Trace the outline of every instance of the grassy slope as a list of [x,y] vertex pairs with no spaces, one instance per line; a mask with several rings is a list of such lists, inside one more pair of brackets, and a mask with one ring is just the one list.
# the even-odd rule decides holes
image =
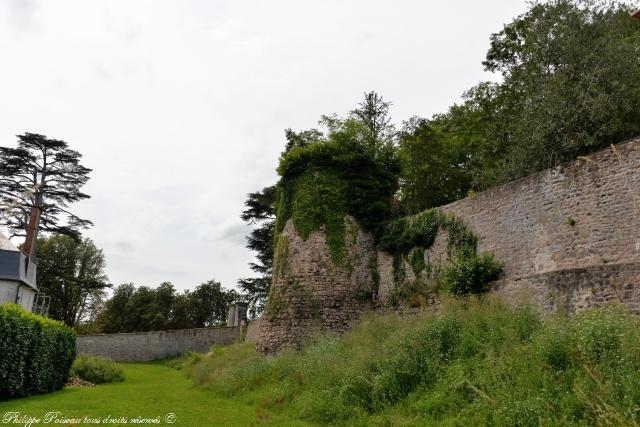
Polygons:
[[440,426],[495,425],[499,426],[578,425],[637,425],[640,418],[640,320],[617,307],[592,310],[576,316],[543,318],[527,307],[513,309],[505,306],[496,298],[448,301],[436,316],[427,312],[415,317],[369,316],[358,327],[341,337],[322,336],[299,352],[280,352],[276,357],[266,358],[258,354],[247,344],[218,349],[188,369],[196,384],[226,398],[295,418],[325,424],[361,426]]
[[282,415],[275,416],[264,410],[257,411],[251,406],[231,400],[216,396],[205,390],[194,388],[191,381],[180,371],[155,363],[149,364],[123,364],[126,379],[123,383],[106,384],[91,388],[70,387],[58,392],[5,402],[0,402],[0,414],[10,411],[18,411],[26,415],[42,417],[44,413],[51,411],[60,411],[65,416],[71,418],[80,418],[86,415],[94,418],[110,416],[115,417],[164,417],[167,412],[175,412],[177,419],[175,426],[249,426],[258,424],[263,425],[306,425],[305,423],[292,421]]

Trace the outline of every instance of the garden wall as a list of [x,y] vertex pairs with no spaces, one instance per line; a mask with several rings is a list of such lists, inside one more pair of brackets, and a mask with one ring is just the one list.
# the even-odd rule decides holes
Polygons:
[[134,362],[155,360],[191,351],[200,352],[208,352],[212,344],[228,345],[234,342],[240,334],[240,328],[236,327],[229,328],[205,328],[178,330],[131,333],[101,334],[77,336],[76,341],[76,354],[85,354],[108,357],[116,361],[127,362]]

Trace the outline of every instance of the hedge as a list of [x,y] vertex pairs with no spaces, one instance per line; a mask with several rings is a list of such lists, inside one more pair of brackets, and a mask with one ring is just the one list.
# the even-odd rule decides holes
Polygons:
[[0,306],[0,400],[4,400],[36,394],[50,392],[61,389],[68,378],[70,368],[75,357],[75,332],[64,324],[26,311],[18,305],[5,303]]

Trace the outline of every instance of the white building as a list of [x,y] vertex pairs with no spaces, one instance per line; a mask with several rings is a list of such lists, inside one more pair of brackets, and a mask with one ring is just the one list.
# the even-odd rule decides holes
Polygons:
[[20,305],[28,311],[32,311],[41,312],[41,301],[37,301],[38,297],[38,290],[36,284],[36,272],[37,266],[10,241],[0,233],[0,303],[7,301]]

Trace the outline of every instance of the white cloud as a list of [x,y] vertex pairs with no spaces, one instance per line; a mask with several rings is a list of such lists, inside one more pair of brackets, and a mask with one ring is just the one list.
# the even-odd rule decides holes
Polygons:
[[88,233],[106,253],[110,281],[154,285],[169,279],[179,288],[189,288],[213,277],[232,287],[237,279],[250,273],[247,264],[253,257],[244,247],[240,217],[246,193],[274,183],[277,158],[284,144],[283,130],[315,127],[320,114],[349,111],[367,90],[376,90],[393,103],[393,114],[397,123],[415,114],[425,116],[444,110],[475,82],[487,78],[480,63],[488,46],[488,36],[525,9],[525,1],[501,0],[439,3],[411,0],[392,2],[364,0],[340,1],[143,1],[83,0],[39,1],[0,0],[0,145],[14,144],[17,132],[38,132],[64,140],[85,155],[85,164],[95,170],[85,190],[94,197],[74,208],[96,224]]

